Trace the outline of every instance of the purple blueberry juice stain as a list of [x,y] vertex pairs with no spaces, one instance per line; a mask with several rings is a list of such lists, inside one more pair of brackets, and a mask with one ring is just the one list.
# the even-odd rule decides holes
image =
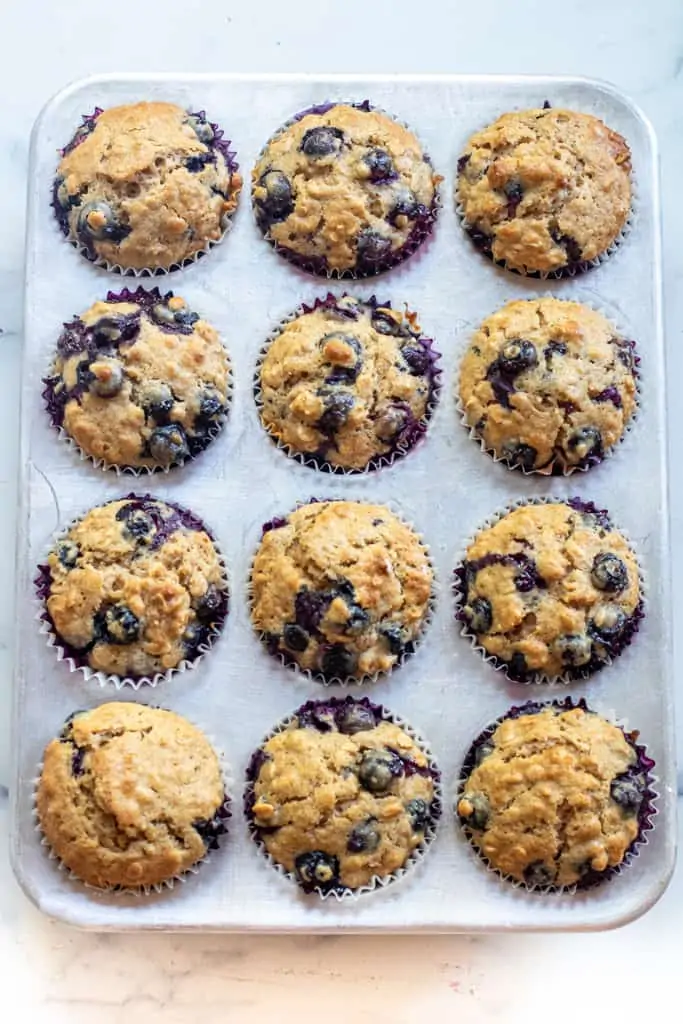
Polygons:
[[597,395],[593,397],[593,401],[597,403],[606,402],[610,402],[617,408],[622,408],[623,405],[621,395],[617,388],[612,385],[605,389]]

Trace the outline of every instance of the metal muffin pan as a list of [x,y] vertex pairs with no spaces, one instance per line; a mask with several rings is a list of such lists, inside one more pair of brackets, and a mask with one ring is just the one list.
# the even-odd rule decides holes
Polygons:
[[[30,161],[21,429],[21,502],[17,541],[18,570],[11,859],[21,886],[40,909],[54,917],[88,928],[311,932],[406,932],[603,929],[636,918],[658,899],[671,876],[675,853],[675,771],[660,234],[656,143],[650,125],[631,102],[608,85],[584,79],[544,77],[448,76],[352,77],[348,76],[110,75],[70,85],[47,105],[34,128]],[[422,863],[394,886],[342,904],[303,896],[267,866],[247,834],[240,789],[250,754],[271,727],[305,700],[340,691],[305,680],[267,656],[249,625],[246,585],[262,523],[312,496],[389,501],[424,534],[438,573],[436,613],[418,653],[393,674],[359,690],[403,717],[427,738],[440,765],[447,801],[473,737],[510,706],[531,699],[584,696],[591,707],[636,727],[656,762],[658,811],[647,845],[625,873],[593,891],[573,896],[529,894],[502,883],[482,866],[446,809],[435,841]],[[50,426],[41,401],[41,382],[62,322],[132,280],[91,266],[59,234],[49,202],[58,149],[92,108],[156,98],[207,111],[232,141],[247,184],[228,238],[194,266],[140,283],[181,294],[219,329],[231,352],[235,389],[229,422],[221,436],[192,464],[170,473],[137,479],[99,470],[75,457]],[[432,240],[402,266],[375,279],[329,284],[331,290],[408,304],[443,356],[443,391],[424,443],[392,466],[360,477],[331,476],[300,465],[278,450],[259,424],[251,386],[255,361],[267,335],[292,309],[328,291],[328,284],[295,270],[261,239],[250,209],[248,181],[257,153],[276,128],[298,110],[329,99],[367,99],[410,124],[445,178],[443,204]],[[69,880],[41,846],[32,811],[34,781],[44,747],[71,711],[122,698],[167,706],[203,726],[230,763],[237,782],[229,836],[208,864],[171,892],[144,898],[97,894]],[[214,531],[231,573],[231,607],[223,636],[199,667],[153,689],[103,689],[58,662],[39,631],[31,579],[55,532],[88,507],[135,489],[170,498],[195,510]],[[580,496],[608,509],[635,542],[646,580],[646,618],[632,647],[590,681],[552,688],[509,683],[477,654],[456,627],[450,584],[453,568],[474,530],[497,510],[519,499],[539,495]],[[459,424],[453,390],[459,354],[474,325],[509,299],[546,294],[592,302],[628,326],[641,354],[641,408],[636,424],[613,458],[589,472],[558,479],[525,476],[493,463]],[[626,137],[632,149],[636,194],[631,229],[616,253],[603,265],[578,278],[544,282],[503,272],[478,254],[458,224],[452,196],[456,162],[470,134],[505,111],[543,105],[544,101],[597,114]]]

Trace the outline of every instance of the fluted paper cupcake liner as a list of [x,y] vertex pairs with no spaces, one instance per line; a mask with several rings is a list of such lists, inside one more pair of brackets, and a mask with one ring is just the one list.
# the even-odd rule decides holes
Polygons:
[[[465,542],[462,556],[458,559],[453,576],[453,591],[456,607],[456,620],[462,627],[459,634],[469,640],[472,648],[482,656],[483,660],[512,682],[533,685],[551,686],[568,684],[578,680],[586,680],[614,662],[632,642],[645,615],[647,588],[641,565],[636,555],[637,549],[627,532],[613,522],[607,510],[597,508],[594,503],[577,497],[568,498],[551,496],[522,498],[505,506],[487,518]],[[620,636],[611,643],[612,652],[607,652],[604,661],[593,655],[587,665],[570,667],[557,676],[549,676],[543,672],[531,670],[523,675],[517,675],[508,662],[490,653],[478,641],[477,635],[468,629],[463,613],[466,596],[465,569],[466,552],[480,533],[492,527],[513,510],[527,506],[564,503],[576,511],[599,516],[603,525],[618,532],[628,544],[638,566],[640,596],[637,606],[627,619]]]
[[[242,186],[237,187],[229,196],[234,202],[233,208],[222,216],[220,238],[207,240],[205,247],[183,260],[165,267],[133,268],[110,262],[95,253],[93,249],[70,237],[67,217],[58,199],[59,178],[56,176],[53,184],[50,203],[55,214],[56,223],[62,237],[89,262],[110,272],[125,276],[144,277],[161,276],[191,266],[222,242],[232,227],[232,220],[237,210]],[[212,128],[214,137],[208,148],[218,150],[223,156],[231,178],[237,174],[239,167],[236,158],[236,153],[231,147],[231,141],[224,138],[224,132],[216,123],[208,121],[205,110],[194,111],[189,110],[188,114],[206,121]],[[104,108],[96,107],[91,114],[83,115],[81,124],[68,144],[58,152],[63,156],[75,149],[93,130],[100,115],[104,112]]]
[[[441,774],[428,743],[409,723],[383,706],[372,702],[367,698],[346,697],[342,698],[333,697],[323,700],[309,700],[279,723],[265,736],[252,756],[247,769],[244,796],[244,810],[250,835],[264,861],[283,879],[295,884],[303,894],[317,896],[323,901],[331,898],[339,902],[355,901],[360,897],[399,882],[405,882],[422,861],[435,837],[442,811]],[[251,807],[254,794],[254,784],[263,761],[262,747],[275,735],[285,730],[302,716],[308,718],[316,728],[329,729],[325,724],[325,716],[333,718],[340,709],[350,706],[359,705],[373,713],[377,722],[386,721],[396,725],[405,731],[429,760],[425,770],[434,783],[434,796],[430,805],[430,819],[420,845],[413,850],[400,869],[386,876],[374,875],[368,883],[353,889],[340,883],[324,887],[312,886],[310,890],[302,888],[295,874],[276,861],[268,851],[261,835],[261,829],[255,824]],[[314,725],[317,720],[321,726]]]
[[[183,506],[166,498],[157,498],[151,495],[131,492],[103,504],[108,504],[124,500],[161,502],[177,511],[180,517],[181,525],[193,530],[202,530],[211,540],[223,573],[222,580],[225,588],[223,605],[218,611],[212,627],[208,629],[206,638],[196,645],[194,657],[183,659],[172,668],[149,675],[136,676],[132,675],[120,676],[93,669],[87,662],[87,652],[75,648],[60,637],[47,607],[52,581],[51,571],[47,562],[39,564],[33,582],[39,605],[35,618],[39,625],[39,634],[46,637],[46,646],[55,650],[58,662],[66,662],[70,672],[80,672],[87,683],[94,679],[101,688],[112,684],[118,691],[127,686],[136,691],[145,686],[155,687],[190,669],[196,668],[211,649],[222,632],[228,613],[230,596],[228,571],[224,559],[212,532],[199,517]],[[55,533],[48,555],[59,542],[67,537],[70,530],[96,506],[92,506],[83,515],[72,520],[67,527]]]
[[[414,341],[420,344],[429,360],[428,376],[430,388],[425,414],[418,420],[410,413],[402,429],[388,452],[373,457],[365,467],[359,468],[338,466],[326,460],[324,454],[304,453],[298,451],[279,439],[265,424],[262,417],[263,405],[261,382],[261,370],[271,344],[278,338],[286,326],[301,316],[322,308],[326,309],[341,308],[336,305],[340,300],[351,296],[346,291],[337,297],[329,291],[324,298],[316,298],[312,304],[303,303],[287,317],[281,319],[276,327],[270,333],[258,356],[253,379],[253,392],[261,424],[277,449],[304,466],[343,477],[358,477],[390,466],[405,456],[426,437],[430,422],[440,397],[442,370],[439,364],[441,353],[434,348],[434,341],[418,332],[414,337]],[[375,296],[360,301],[376,309],[392,309],[391,302],[378,302]],[[417,315],[407,308],[403,316],[409,323]]]
[[656,804],[659,794],[656,788],[658,780],[652,770],[655,766],[654,760],[648,756],[646,746],[638,743],[639,734],[638,730],[629,730],[624,720],[611,711],[599,716],[619,728],[638,757],[633,769],[635,773],[645,775],[645,786],[642,803],[637,814],[639,828],[638,835],[627,850],[623,860],[619,865],[611,866],[601,872],[591,869],[578,882],[568,886],[551,885],[543,886],[523,882],[497,869],[476,846],[472,840],[472,830],[459,820],[457,806],[466,782],[476,765],[477,750],[487,742],[504,721],[538,713],[549,708],[557,708],[560,712],[579,708],[589,713],[593,711],[583,698],[577,700],[567,697],[545,702],[529,701],[522,705],[512,707],[483,730],[472,743],[464,759],[454,794],[452,812],[457,826],[464,834],[477,859],[507,888],[511,886],[523,894],[539,894],[546,897],[550,894],[569,896],[601,886],[611,878],[622,874],[648,844],[648,835],[655,827],[653,820],[658,812]]

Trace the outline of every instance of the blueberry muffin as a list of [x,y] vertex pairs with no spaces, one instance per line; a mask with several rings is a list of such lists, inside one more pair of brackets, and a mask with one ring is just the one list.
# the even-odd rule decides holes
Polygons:
[[648,816],[652,811],[648,772],[654,764],[635,743],[634,738],[583,706],[528,705],[516,710],[479,736],[465,761],[456,812],[470,840],[489,865],[505,877],[533,888],[589,887],[609,876],[625,861],[644,829],[650,827]]
[[545,298],[510,302],[484,321],[473,337],[460,366],[459,397],[465,421],[487,449],[510,466],[545,474],[567,472],[599,463],[622,437],[637,406],[634,343],[619,337],[610,322],[598,312],[576,302]]
[[87,666],[97,672],[133,679],[148,678],[178,667],[185,660],[192,661],[211,643],[224,622],[228,599],[225,573],[211,537],[200,520],[184,508],[147,496],[131,495],[94,508],[74,524],[55,545],[39,575],[36,589],[45,602],[47,618],[58,643],[79,667]]
[[204,112],[190,113],[173,104],[161,102],[144,102],[97,111],[86,119],[62,153],[53,190],[53,207],[63,234],[89,258],[126,270],[168,270],[198,255],[220,239],[236,206],[242,183],[232,152],[220,129],[206,119]]
[[110,293],[106,301],[99,301],[74,320],[64,325],[50,373],[45,379],[44,398],[53,424],[61,428],[85,453],[109,466],[130,469],[165,469],[184,462],[200,453],[218,433],[226,414],[231,381],[229,359],[215,329],[191,310],[183,299],[170,292],[162,296],[156,288],[148,292],[141,288],[134,292]]
[[495,523],[479,532],[468,548],[465,561],[456,573],[460,620],[486,654],[514,680],[527,681],[540,678],[585,677],[609,663],[630,642],[642,614],[638,563],[628,543],[613,527],[606,513],[574,498],[566,503],[531,504],[513,509]]
[[263,425],[287,451],[323,468],[358,470],[377,467],[408,450],[425,432],[436,388],[436,357],[431,341],[422,337],[414,314],[400,312],[378,302],[330,295],[286,324],[269,346],[260,366],[257,395]]
[[327,680],[359,679],[389,670],[412,651],[428,616],[433,576],[427,553],[419,537],[386,507],[351,501],[322,501],[301,506],[286,518],[268,522],[252,567],[252,622],[271,652]]
[[431,231],[436,212],[438,184],[440,180],[414,134],[394,120],[364,103],[355,105],[333,104],[312,108],[281,129],[268,143],[252,173],[252,195],[257,224],[263,233],[282,255],[313,273],[360,277],[376,274],[402,261],[420,245]]
[[292,873],[305,892],[342,892],[370,885],[376,877],[387,880],[406,864],[429,838],[441,809],[436,794],[438,771],[413,738],[402,728],[385,718],[382,707],[350,699],[307,703],[260,747],[251,761],[245,800],[246,812],[258,841],[277,864]]
[[497,262],[521,274],[559,274],[584,270],[616,242],[626,223],[631,207],[630,150],[625,140],[592,115],[561,109],[546,108],[508,113],[471,137],[458,163],[457,198],[467,231],[478,248]]
[[136,888],[160,885],[189,870],[217,845],[229,813],[218,757],[201,730],[173,712],[131,703],[109,703],[71,716],[59,737],[47,745],[37,792],[37,808],[40,827],[49,846],[62,863],[82,881],[100,888]]

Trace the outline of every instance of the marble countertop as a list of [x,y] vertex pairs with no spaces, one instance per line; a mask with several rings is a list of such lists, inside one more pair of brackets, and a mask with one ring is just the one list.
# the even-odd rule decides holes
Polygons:
[[[683,252],[677,232],[683,232],[679,160],[683,161],[683,6],[679,0],[574,0],[571,8],[501,0],[473,6],[437,0],[421,14],[404,0],[346,0],[343,6],[312,5],[309,0],[261,0],[258,6],[197,0],[192,6],[169,0],[163,6],[122,0],[114,8],[81,0],[1,5],[0,222],[0,378],[5,381],[0,412],[0,522],[6,542],[0,546],[0,692],[0,973],[4,1006],[19,1006],[30,1022],[82,1024],[240,1022],[326,1020],[401,1024],[417,1020],[541,1022],[551,1005],[554,1022],[632,1019],[651,1010],[652,991],[673,997],[677,981],[683,901],[683,869],[678,871],[661,902],[640,921],[613,933],[577,936],[325,937],[294,938],[157,935],[124,936],[83,934],[41,918],[20,892],[11,875],[7,857],[8,722],[12,664],[13,537],[16,502],[18,369],[20,353],[25,180],[30,126],[45,100],[70,80],[105,71],[272,71],[568,73],[609,79],[640,104],[658,132],[662,161],[666,309],[672,439],[683,433],[683,409],[674,388],[683,377]],[[683,629],[683,546],[678,541],[683,512],[683,481],[674,472],[672,484],[675,633]]]

